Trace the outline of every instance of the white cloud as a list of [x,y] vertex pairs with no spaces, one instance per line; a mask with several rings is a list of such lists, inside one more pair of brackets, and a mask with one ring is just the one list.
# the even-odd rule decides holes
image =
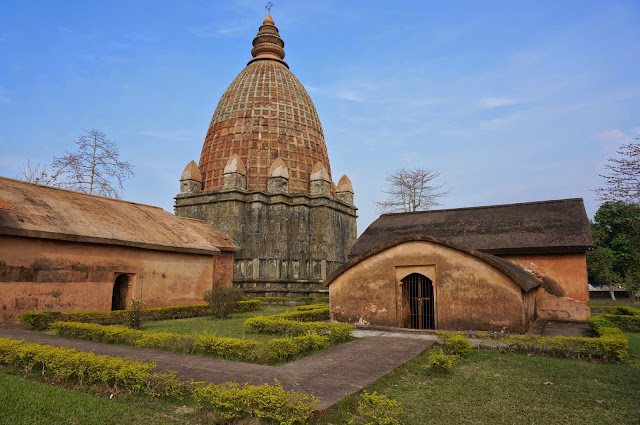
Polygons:
[[602,143],[619,143],[629,138],[624,132],[619,129],[613,129],[609,130],[603,131],[595,135],[595,139]]
[[487,97],[477,100],[474,104],[476,107],[484,109],[489,109],[515,105],[524,103],[526,100],[516,98],[500,97]]
[[333,92],[334,96],[341,99],[358,102],[364,102],[367,100],[363,94],[358,92],[354,90],[337,90]]
[[63,26],[59,26],[55,29],[59,32],[64,33],[69,33],[73,32],[68,28]]

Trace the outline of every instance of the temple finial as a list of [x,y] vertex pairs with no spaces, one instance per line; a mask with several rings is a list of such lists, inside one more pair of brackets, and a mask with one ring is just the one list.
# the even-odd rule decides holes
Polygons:
[[265,8],[268,12],[268,13],[259,29],[257,36],[253,41],[253,48],[251,52],[253,58],[248,63],[248,65],[259,60],[274,60],[284,64],[288,69],[288,64],[283,60],[285,56],[284,47],[284,42],[280,37],[276,26],[269,12],[274,3],[268,2]]

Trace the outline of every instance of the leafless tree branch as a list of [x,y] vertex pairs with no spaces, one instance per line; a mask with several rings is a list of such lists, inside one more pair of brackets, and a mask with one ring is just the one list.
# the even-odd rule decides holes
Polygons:
[[110,197],[119,198],[124,190],[123,183],[133,175],[133,165],[127,161],[121,161],[116,143],[106,138],[105,134],[94,129],[84,130],[84,134],[76,141],[77,148],[76,152],[67,152],[66,156],[53,158],[53,169],[59,177],[63,187],[87,193]]
[[[600,201],[614,201],[618,200],[631,203],[640,203],[640,143],[629,143],[621,146],[617,151],[619,158],[609,158],[608,162],[605,166],[606,174],[599,175],[605,179],[605,187],[596,189]],[[640,136],[636,136],[633,140],[640,141]]]
[[434,184],[434,180],[442,173],[424,168],[406,169],[403,168],[394,172],[387,177],[388,188],[382,192],[387,194],[387,200],[380,202],[375,202],[378,209],[382,212],[411,212],[427,210],[439,205],[438,199],[448,194],[450,190],[443,190],[444,184]]

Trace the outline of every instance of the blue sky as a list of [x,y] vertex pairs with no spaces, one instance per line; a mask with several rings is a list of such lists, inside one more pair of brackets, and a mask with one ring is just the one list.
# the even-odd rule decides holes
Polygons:
[[[276,1],[272,15],[284,41],[289,67],[307,88],[320,114],[335,180],[345,172],[353,182],[361,232],[378,216],[373,200],[382,200],[385,175],[401,167],[422,166],[442,171],[441,180],[452,190],[441,205],[446,208],[576,197],[583,197],[590,217],[598,207],[593,190],[603,183],[598,176],[607,157],[640,131],[640,1],[490,1],[478,2]],[[0,3],[0,175],[14,178],[27,158],[45,163],[71,149],[82,128],[97,128],[119,144],[121,156],[136,165],[135,177],[126,183],[125,199],[160,206],[171,212],[181,170],[193,158],[197,163],[210,118],[223,91],[250,59],[251,42],[265,14],[264,1],[164,1],[87,2],[9,1]]]

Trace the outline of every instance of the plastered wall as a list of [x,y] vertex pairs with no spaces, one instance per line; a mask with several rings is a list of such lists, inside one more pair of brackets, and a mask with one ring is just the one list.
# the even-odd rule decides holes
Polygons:
[[586,263],[586,256],[583,252],[574,254],[548,254],[509,256],[502,257],[526,269],[530,270],[540,277],[543,283],[536,293],[537,314],[539,318],[548,319],[573,320],[585,320],[590,315],[588,281]]
[[144,301],[148,307],[155,307],[203,302],[202,293],[214,286],[231,286],[233,254],[225,251],[217,258],[213,256],[150,250],[126,247],[17,237],[0,235],[0,317],[3,323],[15,322],[18,314],[29,311],[68,311],[111,310],[113,286],[116,277],[121,273],[129,274],[130,280],[127,298],[135,297]]
[[418,241],[401,243],[367,258],[350,268],[330,283],[330,306],[332,319],[337,321],[387,326],[403,326],[405,315],[402,299],[402,278],[413,272],[421,273],[433,280],[435,292],[436,328],[448,330],[483,330],[517,332],[525,332],[534,319],[535,301],[532,293],[526,294],[508,277],[497,269],[478,258],[458,250],[430,242]]

